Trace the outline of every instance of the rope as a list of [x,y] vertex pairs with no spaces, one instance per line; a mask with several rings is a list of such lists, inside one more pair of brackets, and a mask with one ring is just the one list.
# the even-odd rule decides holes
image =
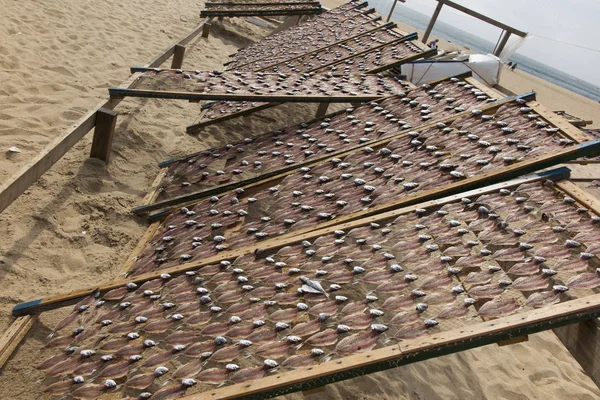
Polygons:
[[583,49],[595,52],[600,53],[600,50],[576,44],[547,37],[538,35],[536,34],[530,34],[530,36],[548,40],[564,44],[569,45]]

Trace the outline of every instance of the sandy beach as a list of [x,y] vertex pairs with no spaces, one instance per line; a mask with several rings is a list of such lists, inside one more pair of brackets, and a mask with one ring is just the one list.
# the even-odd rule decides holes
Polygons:
[[[196,138],[185,135],[185,128],[198,118],[200,105],[180,101],[127,99],[117,107],[119,114],[111,164],[88,158],[91,133],[0,215],[0,285],[0,332],[6,331],[12,320],[10,310],[15,304],[38,297],[74,290],[113,279],[147,227],[147,221],[130,213],[132,207],[139,205],[158,172],[158,162],[237,139],[256,135],[313,117],[316,104],[286,105],[208,128]],[[187,0],[122,2],[107,0],[101,4],[87,0],[53,0],[46,2],[0,0],[4,23],[0,27],[0,147],[4,155],[0,160],[0,180],[16,173],[48,143],[109,94],[106,89],[117,85],[129,76],[128,67],[145,64],[168,45],[187,34],[199,21],[200,2]],[[600,391],[551,331],[530,336],[529,342],[502,347],[493,345],[327,386],[324,392],[310,396],[314,399],[383,399],[599,399]],[[242,19],[215,22],[209,39],[197,38],[188,45],[183,68],[206,70],[220,69],[231,53],[266,34],[265,30]],[[538,100],[552,109],[559,109],[600,124],[600,104],[518,71],[503,71],[501,85],[514,92],[538,91]],[[0,398],[30,399],[30,389],[20,382],[28,373],[27,368],[11,362],[0,374]],[[24,345],[17,354],[23,360],[35,358]],[[330,8],[343,2],[337,0],[322,3]],[[7,152],[9,146],[19,147],[20,153]],[[401,30],[412,31],[416,29],[398,24]],[[286,398],[302,399],[301,393]]]

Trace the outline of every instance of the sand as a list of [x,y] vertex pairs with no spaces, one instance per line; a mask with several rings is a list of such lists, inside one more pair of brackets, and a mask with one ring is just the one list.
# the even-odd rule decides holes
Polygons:
[[[206,129],[198,138],[186,136],[185,127],[198,119],[199,105],[180,101],[127,99],[118,106],[119,115],[111,164],[88,158],[91,134],[84,139],[0,216],[0,284],[0,331],[5,331],[11,321],[10,310],[16,303],[47,295],[73,290],[112,279],[147,227],[146,221],[130,214],[131,208],[140,203],[158,172],[157,162],[220,144],[225,141],[255,135],[311,117],[316,109],[316,105],[284,106]],[[6,154],[0,161],[0,180],[15,173],[53,139],[107,95],[106,89],[126,79],[130,65],[142,65],[197,24],[200,3],[188,0],[173,0],[168,2],[104,0],[101,4],[87,0],[49,0],[44,2],[0,0],[3,18],[0,37],[0,150],[17,145],[22,153]],[[576,399],[599,398],[600,392],[551,331],[531,336],[529,342],[505,347],[489,346],[329,386],[312,398],[409,399],[545,399],[570,397]],[[229,53],[264,35],[264,30],[240,18],[214,24],[214,31],[208,39],[197,38],[188,47],[184,67],[196,69],[220,68]],[[30,398],[28,388],[19,383],[28,373],[27,367],[9,363],[0,376],[0,398]],[[557,103],[548,105],[587,118],[579,109],[584,100],[571,104],[574,95],[540,84]],[[519,85],[529,91],[532,82],[517,70],[504,85],[511,90]],[[598,109],[591,107],[590,112],[598,114]]]

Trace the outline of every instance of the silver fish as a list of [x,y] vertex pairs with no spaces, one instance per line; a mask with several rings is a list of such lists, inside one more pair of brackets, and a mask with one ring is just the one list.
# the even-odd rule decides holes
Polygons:
[[310,293],[321,294],[326,295],[324,296],[329,297],[329,295],[324,289],[320,283],[319,281],[312,280],[304,276],[302,276],[299,278],[303,284],[300,289],[304,292]]

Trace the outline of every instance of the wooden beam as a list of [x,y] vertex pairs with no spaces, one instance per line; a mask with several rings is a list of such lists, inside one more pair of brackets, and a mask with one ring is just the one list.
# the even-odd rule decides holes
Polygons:
[[196,134],[201,128],[233,119],[258,112],[262,110],[270,108],[279,105],[274,103],[267,103],[260,106],[248,108],[234,113],[229,114],[225,116],[207,120],[203,121],[186,127],[186,133],[191,134]]
[[495,56],[499,57],[505,46],[511,34],[511,33],[507,31],[503,31],[501,40],[500,41],[493,53]]
[[391,8],[387,18],[387,19],[385,20],[389,22],[392,16],[394,10],[397,4],[398,0],[394,0],[394,1]]
[[320,103],[317,109],[315,116],[316,119],[321,118],[325,116],[327,112],[328,106],[329,108],[329,103]]
[[254,398],[269,398],[298,391],[309,390],[332,383],[371,373],[466,350],[498,342],[512,337],[535,333],[595,317],[600,315],[600,296],[592,295],[543,308],[519,313],[504,317],[413,339],[403,340],[397,344],[340,358],[311,367],[299,368],[289,372],[277,373],[256,380],[228,386],[182,397],[183,400],[211,399],[216,400]]
[[421,42],[426,43],[431,33],[437,19],[444,4],[443,1],[438,1],[438,3],[434,12],[427,27]]
[[265,95],[247,94],[211,93],[187,91],[153,90],[146,90],[123,88],[109,88],[109,93],[112,98],[137,97],[148,98],[158,98],[184,100],[192,101],[213,100],[230,100],[260,102],[277,102],[281,103],[290,102],[323,102],[330,103],[334,102],[351,103],[361,103],[381,98],[383,96],[376,94],[367,95],[363,94],[354,96],[350,95],[345,96],[339,95],[330,96],[316,95],[298,95],[294,96],[286,95]]
[[95,129],[90,154],[90,158],[97,158],[102,160],[106,163],[109,163],[116,123],[118,113],[112,110],[101,108],[96,113]]
[[37,319],[37,316],[33,315],[26,315],[28,316],[17,317],[12,323],[8,329],[0,339],[0,373],[2,368],[14,351],[31,328]]
[[149,241],[153,237],[160,226],[160,222],[155,222],[150,224],[136,245],[127,259],[122,266],[118,274],[125,277],[135,263],[138,256],[142,253]]
[[449,0],[439,0],[437,1],[462,12],[476,18],[488,23],[492,25],[505,30],[509,32],[518,36],[523,37],[527,36],[527,32],[524,32],[516,29],[484,15],[474,11],[468,8]]
[[600,216],[600,200],[572,182],[567,181],[557,183],[557,186],[571,197],[576,200],[582,205],[590,210],[597,215]]
[[467,83],[475,87],[484,93],[489,97],[495,99],[501,99],[507,96],[489,86],[485,83],[478,80],[471,76],[464,79]]
[[592,137],[583,131],[575,127],[568,122],[565,118],[561,116],[556,114],[549,109],[538,102],[535,102],[531,107],[533,110],[549,123],[550,123],[560,129],[564,135],[574,141],[581,142],[586,141],[592,139]]
[[317,1],[305,0],[295,2],[246,2],[230,2],[232,1],[224,2],[206,2],[205,7],[209,8],[213,7],[230,6],[240,7],[267,6],[284,6],[303,5],[308,4],[314,6],[320,6],[320,3]]
[[173,61],[172,59],[171,69],[180,69],[182,68],[186,47],[180,44],[176,44],[174,50]]
[[297,15],[301,16],[308,14],[320,14],[322,11],[320,7],[298,8],[278,8],[274,7],[273,9],[256,10],[248,9],[209,10],[202,10],[200,15],[203,17],[213,17],[217,16],[236,17],[259,16]]
[[375,215],[364,219],[345,222],[331,227],[322,228],[318,226],[305,231],[301,230],[291,238],[282,236],[252,244],[248,246],[237,249],[225,251],[217,255],[193,262],[185,263],[181,265],[131,277],[126,280],[117,280],[101,285],[97,285],[68,293],[56,295],[19,304],[13,308],[13,315],[20,316],[39,312],[75,302],[80,298],[96,292],[102,293],[122,286],[129,282],[140,283],[153,279],[164,273],[175,275],[223,260],[232,259],[247,254],[252,253],[259,248],[266,250],[280,247],[305,240],[309,240],[332,232],[338,229],[347,230],[376,221],[388,220],[404,214],[410,213],[419,208],[437,207],[467,197],[478,196],[496,191],[502,188],[511,187],[544,179],[557,180],[568,178],[569,169],[565,167],[539,173],[526,175],[519,178],[457,194],[444,197],[418,204],[395,209],[388,212]]

